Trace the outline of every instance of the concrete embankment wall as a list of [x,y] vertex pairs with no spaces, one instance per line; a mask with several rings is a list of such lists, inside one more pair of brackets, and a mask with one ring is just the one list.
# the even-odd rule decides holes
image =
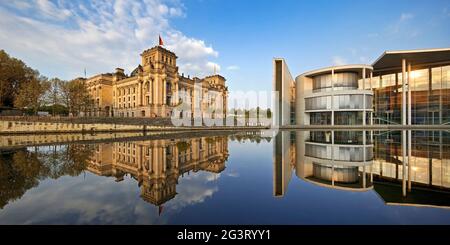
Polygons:
[[85,133],[108,132],[141,132],[145,131],[150,132],[175,131],[188,131],[211,130],[258,130],[265,129],[268,127],[258,126],[251,127],[249,126],[235,126],[231,127],[227,126],[205,127],[185,127],[140,125],[132,124],[128,125],[122,124],[92,123],[78,123],[56,122],[19,121],[0,121],[0,134],[28,134],[51,133]]
[[71,142],[99,141],[116,139],[142,137],[143,133],[141,132],[115,132],[113,133],[87,134],[74,133],[54,134],[18,134],[2,135],[0,138],[0,152],[5,149],[16,148],[24,147],[34,145],[32,146],[46,145],[59,144]]
[[70,123],[48,122],[37,122],[15,121],[0,121],[0,133],[3,134],[28,133],[62,133],[85,132],[100,132],[123,131],[143,131],[147,126],[141,125],[129,125],[107,124],[84,124]]

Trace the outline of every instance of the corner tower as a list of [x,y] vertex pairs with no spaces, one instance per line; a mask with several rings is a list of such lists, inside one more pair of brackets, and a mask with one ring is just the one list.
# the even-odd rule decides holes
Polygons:
[[169,117],[172,109],[178,100],[178,69],[176,61],[177,57],[174,53],[160,46],[156,46],[141,53],[141,65],[143,70],[142,87],[147,88],[145,92],[148,99],[148,104],[151,108],[150,111],[152,115],[150,116],[159,117]]

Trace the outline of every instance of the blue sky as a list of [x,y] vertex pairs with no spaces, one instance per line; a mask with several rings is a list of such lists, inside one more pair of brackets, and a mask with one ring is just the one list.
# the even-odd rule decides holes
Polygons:
[[450,47],[450,1],[444,0],[349,1],[339,0],[299,1],[239,0],[153,0],[131,1],[122,0],[110,1],[56,1],[34,0],[30,1],[1,1],[0,6],[0,47],[50,77],[56,76],[66,79],[82,75],[85,66],[89,75],[102,72],[110,72],[116,67],[124,67],[128,72],[139,63],[139,52],[156,44],[158,34],[161,33],[168,48],[175,51],[179,57],[180,71],[188,74],[202,76],[212,73],[215,65],[227,79],[230,90],[269,90],[271,86],[273,57],[285,57],[293,76],[308,70],[338,64],[371,63],[385,50]]

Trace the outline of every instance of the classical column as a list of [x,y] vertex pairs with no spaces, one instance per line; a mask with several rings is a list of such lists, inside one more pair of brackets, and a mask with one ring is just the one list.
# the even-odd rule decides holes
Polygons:
[[165,79],[163,79],[162,84],[163,88],[162,86],[162,104],[166,104],[166,100],[167,92],[166,90],[167,86],[167,80]]
[[143,164],[144,166],[143,157],[143,146],[141,145],[139,145],[139,151],[138,155],[139,153],[138,166],[139,170],[143,170]]
[[162,167],[163,167],[162,171],[165,173],[167,168],[167,164],[166,151],[166,147],[163,147],[162,150],[162,163],[163,161]]
[[149,93],[151,97],[151,98],[150,102],[152,106],[155,102],[155,94],[154,79],[152,78],[150,78],[149,83],[150,89],[150,93]]
[[179,82],[177,80],[175,83],[175,84],[174,101],[173,99],[174,103],[174,104],[178,104],[179,98],[179,84],[178,86]]
[[153,86],[152,96],[154,99],[154,103],[156,106],[159,102],[159,77],[155,77],[153,83],[152,82]]
[[138,105],[141,106],[142,106],[142,81],[139,81],[138,84]]

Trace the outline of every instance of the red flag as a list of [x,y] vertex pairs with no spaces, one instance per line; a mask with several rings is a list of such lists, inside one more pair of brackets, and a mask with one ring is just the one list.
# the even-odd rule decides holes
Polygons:
[[159,36],[159,46],[163,46],[164,44],[162,39],[160,35]]

